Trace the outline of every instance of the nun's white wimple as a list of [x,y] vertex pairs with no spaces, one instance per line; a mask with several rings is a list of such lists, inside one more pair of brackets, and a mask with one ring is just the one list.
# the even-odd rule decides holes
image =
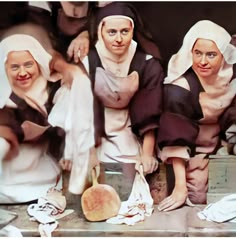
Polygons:
[[192,50],[193,46],[197,39],[201,38],[209,40],[214,41],[220,51],[224,57],[225,62],[228,64],[232,64],[236,63],[236,48],[230,44],[231,38],[230,34],[226,30],[220,26],[208,20],[203,20],[198,22],[193,26],[190,29],[184,37],[183,44],[179,51],[174,55],[171,58],[168,65],[168,73],[165,79],[164,83],[170,83],[177,79],[187,71],[192,65]]
[[28,35],[22,34],[15,34],[8,37],[1,41],[0,46],[0,102],[0,108],[4,107],[11,93],[11,87],[8,80],[5,68],[5,65],[9,52],[14,51],[29,51],[33,57],[39,65],[41,72],[43,77],[48,80],[50,79],[50,75],[49,64],[51,59],[51,55],[46,52],[46,51],[36,39]]

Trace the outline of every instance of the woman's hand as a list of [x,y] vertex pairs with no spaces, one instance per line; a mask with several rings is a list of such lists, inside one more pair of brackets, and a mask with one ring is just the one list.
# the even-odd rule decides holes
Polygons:
[[141,164],[143,167],[144,176],[146,174],[149,174],[157,170],[158,168],[158,164],[159,164],[157,160],[152,156],[145,155],[141,155],[140,159],[137,162],[135,166],[135,169],[138,171],[140,167]]
[[73,164],[72,160],[61,159],[59,162],[59,164],[63,170],[71,171],[72,167],[72,162]]
[[82,60],[88,54],[89,48],[89,36],[88,31],[83,31],[85,32],[80,33],[76,38],[72,40],[68,48],[67,52],[69,60],[71,60],[73,57],[74,62],[77,63]]
[[158,167],[158,162],[153,156],[154,149],[155,143],[155,135],[154,130],[150,130],[145,133],[142,146],[142,151],[140,159],[138,161],[135,166],[135,169],[138,170],[141,164],[143,166],[143,170],[144,174],[148,174],[154,172]]

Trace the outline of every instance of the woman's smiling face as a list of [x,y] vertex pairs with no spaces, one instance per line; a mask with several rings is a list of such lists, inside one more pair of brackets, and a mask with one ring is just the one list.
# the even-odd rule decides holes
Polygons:
[[223,59],[223,56],[213,41],[204,39],[198,39],[195,43],[193,47],[192,52],[193,58],[192,56],[193,62],[192,67],[193,69],[199,77],[204,78],[213,77],[211,76],[217,75],[221,67]]
[[13,51],[8,54],[8,55],[6,63],[6,70],[9,81],[11,85],[24,91],[27,91],[32,86],[34,82],[40,75],[40,71],[37,63],[30,53],[27,51]]

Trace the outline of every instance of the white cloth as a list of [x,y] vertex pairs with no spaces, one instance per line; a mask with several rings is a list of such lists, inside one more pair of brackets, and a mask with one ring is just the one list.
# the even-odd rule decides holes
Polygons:
[[[56,186],[57,181],[60,174],[60,169],[58,165],[50,156],[46,154],[47,147],[47,143],[44,143],[32,145],[26,144],[21,144],[19,150],[19,155],[11,160],[3,160],[3,168],[2,175],[0,175],[0,203],[18,203],[25,202],[37,199],[45,195],[49,188]],[[58,183],[58,189],[62,189],[62,183],[60,180]]]
[[236,194],[232,194],[222,198],[222,199],[215,203],[210,204],[202,211],[198,212],[198,217],[203,220],[218,222],[220,223],[225,222],[232,222],[236,223]]
[[58,191],[55,189],[51,189],[47,194],[45,197],[42,197],[38,199],[38,203],[29,205],[27,209],[28,214],[31,216],[30,220],[33,221],[38,221],[39,225],[38,229],[41,236],[42,237],[51,237],[52,233],[57,227],[60,224],[55,220],[61,218],[68,215],[74,211],[75,210],[65,210],[66,206],[66,200],[65,196],[62,195],[62,192]]
[[144,221],[145,220],[145,216],[151,216],[152,213],[154,209],[153,204],[153,199],[150,193],[149,185],[146,181],[145,177],[144,177],[142,169],[140,169],[140,171],[136,173],[131,193],[127,201],[122,202],[121,205],[118,215],[107,220],[106,221],[107,223],[116,224],[122,224],[133,225],[138,222]]
[[[80,194],[84,191],[86,184],[87,176],[89,168],[90,156],[90,150],[94,145],[94,135],[93,112],[93,97],[90,84],[90,81],[86,75],[80,75],[79,72],[74,72],[74,79],[70,90],[62,89],[66,93],[56,95],[57,100],[58,104],[55,105],[51,112],[49,116],[49,123],[55,126],[59,126],[65,129],[66,133],[66,145],[64,154],[64,158],[68,160],[72,160],[73,162],[69,184],[69,192],[76,194]],[[61,117],[57,117],[58,114]]]
[[74,80],[71,91],[71,100],[70,109],[72,119],[71,122],[70,134],[72,143],[73,163],[69,184],[69,192],[76,194],[80,194],[84,191],[86,186],[86,182],[88,179],[89,169],[92,165],[90,154],[90,149],[94,146],[95,142],[94,135],[94,125],[93,102],[93,97],[90,84],[90,80],[86,76],[82,77],[78,75],[76,79]]
[[102,139],[102,143],[97,149],[98,158],[103,162],[112,162],[135,163],[140,155],[141,147],[137,138],[130,129],[130,121],[128,111],[127,109],[118,109],[105,108],[105,118],[106,122],[107,122],[105,126],[107,135],[112,137],[110,140]]
[[128,75],[128,73],[130,66],[131,62],[136,51],[137,43],[133,40],[132,40],[129,48],[125,54],[120,57],[115,56],[108,51],[105,46],[103,41],[101,40],[99,40],[95,45],[99,56],[101,60],[103,66],[105,70],[107,70],[111,72],[117,76],[124,77]]

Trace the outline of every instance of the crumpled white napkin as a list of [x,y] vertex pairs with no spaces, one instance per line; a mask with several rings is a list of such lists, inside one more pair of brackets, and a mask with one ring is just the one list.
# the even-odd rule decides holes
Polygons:
[[39,224],[38,230],[40,234],[41,237],[50,237],[52,236],[52,232],[57,228],[58,224],[58,223],[56,220],[54,223],[46,224]]
[[209,204],[203,211],[198,212],[198,217],[203,220],[218,222],[222,223],[223,222],[232,222],[236,223],[236,194],[232,194],[222,198],[222,199],[217,202]]
[[136,172],[136,173],[131,193],[127,201],[125,201],[121,203],[121,207],[119,211],[117,216],[110,218],[106,220],[107,223],[116,224],[122,224],[133,225],[138,222],[143,221],[145,220],[145,216],[151,216],[152,213],[154,209],[153,204],[153,199],[150,193],[149,185],[148,184],[143,174],[142,166],[141,168],[140,166],[140,170]]
[[27,209],[28,214],[31,216],[30,220],[33,221],[37,221],[40,223],[38,229],[41,236],[42,237],[51,237],[52,232],[56,229],[59,224],[56,220],[65,216],[73,212],[75,210],[65,210],[66,206],[66,201],[65,196],[63,196],[61,191],[59,191],[54,188],[55,189],[50,189],[47,193],[47,195],[38,199],[38,203],[29,205]]

